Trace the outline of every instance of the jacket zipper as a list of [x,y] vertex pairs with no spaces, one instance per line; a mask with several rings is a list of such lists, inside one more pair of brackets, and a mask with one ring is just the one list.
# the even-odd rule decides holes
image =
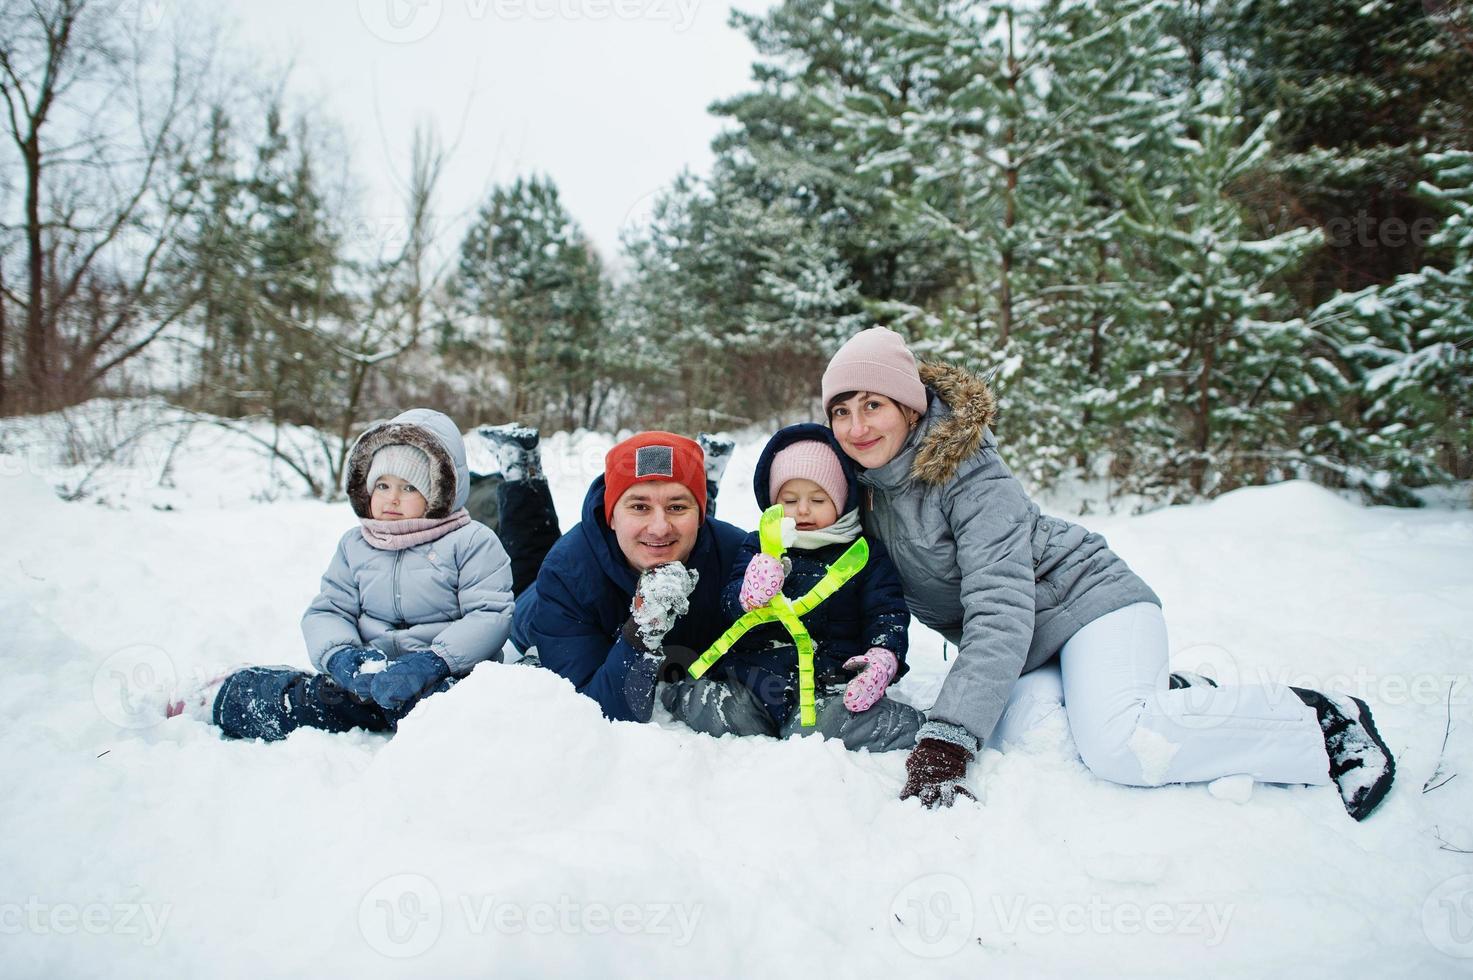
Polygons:
[[403,554],[403,550],[395,550],[394,555],[394,561],[392,571],[392,586],[394,594],[394,609],[396,618],[394,639],[395,655],[400,654],[398,632],[408,627],[403,615],[401,600],[400,566]]

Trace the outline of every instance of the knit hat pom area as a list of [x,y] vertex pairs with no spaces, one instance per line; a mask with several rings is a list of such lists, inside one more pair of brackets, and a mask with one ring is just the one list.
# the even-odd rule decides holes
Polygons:
[[776,503],[783,485],[793,479],[808,479],[824,490],[832,500],[838,513],[843,515],[847,502],[848,481],[841,462],[829,446],[811,439],[805,439],[786,446],[774,455],[770,469],[768,499]]
[[383,475],[398,477],[413,487],[426,497],[427,503],[432,506],[436,502],[431,499],[431,463],[427,454],[418,448],[402,444],[391,444],[380,449],[374,454],[367,477],[367,490],[371,494],[376,481]]
[[822,398],[826,409],[837,396],[853,390],[883,395],[904,406],[924,415],[927,408],[927,396],[915,358],[899,334],[885,327],[873,327],[856,334],[837,351],[827,366],[822,379]]

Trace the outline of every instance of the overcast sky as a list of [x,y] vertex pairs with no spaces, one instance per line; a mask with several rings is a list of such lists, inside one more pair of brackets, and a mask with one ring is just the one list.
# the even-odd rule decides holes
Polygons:
[[[225,40],[272,66],[294,61],[289,93],[338,123],[349,140],[354,171],[368,188],[365,218],[392,221],[398,216],[396,184],[406,167],[411,129],[418,118],[433,119],[446,143],[458,141],[443,183],[439,209],[455,230],[493,184],[537,171],[556,180],[566,205],[607,259],[614,256],[621,227],[646,215],[652,196],[686,166],[704,174],[712,161],[708,144],[721,125],[705,111],[712,100],[749,89],[753,51],[744,36],[726,25],[731,3],[719,0],[224,0],[218,9],[233,26]],[[765,10],[770,0],[737,0],[740,10]]]

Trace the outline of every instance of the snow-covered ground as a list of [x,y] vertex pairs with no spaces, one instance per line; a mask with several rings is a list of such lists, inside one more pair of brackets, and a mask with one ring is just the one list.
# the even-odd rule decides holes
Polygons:
[[[1235,492],[1212,503],[1132,517],[1087,517],[1164,597],[1175,665],[1242,680],[1270,679],[1355,693],[1369,701],[1400,768],[1390,800],[1364,825],[1351,822],[1332,788],[1256,787],[1247,801],[1232,787],[1121,788],[1092,777],[1078,760],[1059,717],[1007,754],[985,753],[971,780],[983,803],[933,813],[898,800],[904,756],[855,754],[819,740],[714,740],[665,725],[613,724],[551,672],[491,663],[415,711],[394,738],[301,731],[280,745],[223,742],[203,723],[152,716],[141,694],[167,680],[186,682],[241,662],[307,664],[297,624],[339,535],[354,520],[347,505],[303,501],[243,437],[215,427],[158,427],[119,465],[93,473],[79,502],[59,500],[55,485],[78,486],[87,468],[57,469],[55,434],[42,421],[0,427],[0,484],[10,529],[0,568],[0,621],[8,638],[0,667],[0,975],[18,976],[302,975],[818,976],[1473,975],[1473,517],[1467,510],[1365,508],[1305,482]],[[571,526],[611,435],[553,436],[544,452],[564,528]],[[758,516],[749,488],[760,439],[743,437],[723,487],[721,516],[750,528]],[[939,637],[913,625],[913,670],[897,693],[926,706],[947,670]],[[1448,782],[1423,793],[1439,761]]]

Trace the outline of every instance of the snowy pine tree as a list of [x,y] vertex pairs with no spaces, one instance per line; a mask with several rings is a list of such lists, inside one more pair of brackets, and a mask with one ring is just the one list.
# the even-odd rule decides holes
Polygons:
[[1135,282],[1135,301],[1153,321],[1141,366],[1142,383],[1131,388],[1128,414],[1146,419],[1147,441],[1134,438],[1127,427],[1119,449],[1132,486],[1143,491],[1172,493],[1184,483],[1191,493],[1202,494],[1286,476],[1294,457],[1283,452],[1298,439],[1293,427],[1296,405],[1312,393],[1313,376],[1302,370],[1302,356],[1313,337],[1302,319],[1285,316],[1287,301],[1275,290],[1276,278],[1321,243],[1318,231],[1297,228],[1268,238],[1256,238],[1230,189],[1260,166],[1270,150],[1271,116],[1246,136],[1232,96],[1205,82],[1206,89],[1185,122],[1198,137],[1178,136],[1177,178],[1153,188],[1137,187],[1126,225],[1138,238],[1141,276]]
[[1325,426],[1323,452],[1340,470],[1347,484],[1363,489],[1373,499],[1405,504],[1415,501],[1404,489],[1442,480],[1473,477],[1473,151],[1428,154],[1425,163],[1433,179],[1418,186],[1419,193],[1446,215],[1440,228],[1428,238],[1429,252],[1440,262],[1398,277],[1393,283],[1338,295],[1315,312],[1335,341],[1345,380],[1345,417]]
[[534,177],[494,189],[466,233],[460,248],[458,272],[451,287],[459,309],[470,318],[461,333],[497,359],[508,387],[502,410],[512,418],[541,424],[592,425],[608,384],[599,357],[603,321],[601,264],[586,237],[562,204],[556,187],[550,179]]

